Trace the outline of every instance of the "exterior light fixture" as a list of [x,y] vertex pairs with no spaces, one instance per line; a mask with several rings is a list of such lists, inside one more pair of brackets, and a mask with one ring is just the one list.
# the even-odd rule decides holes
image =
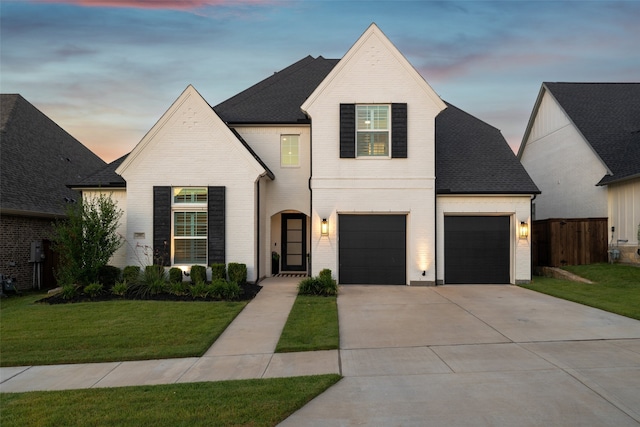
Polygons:
[[529,228],[528,223],[527,223],[523,221],[520,223],[519,230],[519,235],[520,239],[524,239],[528,238],[529,232]]
[[321,224],[321,236],[327,236],[329,235],[328,222],[326,218],[323,218]]

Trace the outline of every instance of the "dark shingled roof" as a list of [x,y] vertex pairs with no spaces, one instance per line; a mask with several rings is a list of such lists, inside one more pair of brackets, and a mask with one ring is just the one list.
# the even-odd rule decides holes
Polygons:
[[544,82],[544,86],[550,92],[613,175],[605,175],[597,185],[604,185],[635,177],[640,176],[640,83],[558,83]]
[[321,57],[315,58],[308,56],[301,60],[263,80],[255,85],[232,97],[214,107],[217,114],[228,124],[281,124],[310,123],[300,107],[339,61]]
[[0,100],[0,210],[6,214],[13,214],[43,216],[64,216],[65,201],[79,200],[80,196],[78,192],[67,188],[66,183],[82,180],[106,163],[60,127],[21,96],[17,94],[1,94]]
[[438,194],[539,194],[540,192],[501,134],[499,130],[446,102],[447,108],[436,117],[436,189]]
[[111,162],[86,178],[74,184],[68,184],[69,188],[79,189],[88,188],[126,188],[126,181],[119,175],[115,171],[130,153],[127,154]]

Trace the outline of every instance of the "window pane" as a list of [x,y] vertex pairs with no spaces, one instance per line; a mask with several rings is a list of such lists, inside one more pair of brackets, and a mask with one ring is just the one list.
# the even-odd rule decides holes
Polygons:
[[173,188],[174,199],[174,203],[207,203],[207,188],[189,187],[185,188],[177,187]]
[[357,130],[389,130],[389,121],[388,117],[389,113],[389,105],[361,105],[356,107],[356,120]]
[[389,156],[388,132],[357,132],[357,156]]
[[299,166],[299,135],[281,135],[281,166]]
[[174,264],[202,264],[206,265],[207,263],[206,249],[207,243],[206,239],[175,239]]
[[174,212],[174,237],[207,237],[207,212]]

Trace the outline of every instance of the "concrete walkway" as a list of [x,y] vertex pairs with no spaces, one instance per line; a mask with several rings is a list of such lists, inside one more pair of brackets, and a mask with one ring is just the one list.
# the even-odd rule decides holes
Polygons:
[[56,390],[162,384],[243,379],[311,375],[330,373],[339,373],[338,350],[300,353],[273,354],[296,295],[299,278],[271,278],[261,282],[263,288],[236,318],[203,357],[65,365],[10,367],[0,368],[0,392],[18,392],[42,390]]
[[74,365],[0,368],[1,392],[102,387],[333,373],[344,375],[342,380],[283,422],[283,426],[407,425],[424,426],[540,426],[555,425],[640,426],[640,325],[638,321],[512,286],[447,286],[434,288],[391,286],[343,286],[338,301],[341,340],[340,351],[272,354],[295,297],[298,279],[272,278],[263,282],[264,287],[202,358],[195,358]]

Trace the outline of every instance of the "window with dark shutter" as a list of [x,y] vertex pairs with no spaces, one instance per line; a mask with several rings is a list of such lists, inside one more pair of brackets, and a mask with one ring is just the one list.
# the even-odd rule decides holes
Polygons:
[[355,138],[356,129],[355,120],[355,104],[340,104],[340,158],[355,158],[356,156],[355,147],[356,149]]
[[171,187],[167,186],[154,186],[153,191],[153,246],[154,258],[153,262],[166,266],[170,266],[171,242],[171,207],[172,203],[171,192]]

